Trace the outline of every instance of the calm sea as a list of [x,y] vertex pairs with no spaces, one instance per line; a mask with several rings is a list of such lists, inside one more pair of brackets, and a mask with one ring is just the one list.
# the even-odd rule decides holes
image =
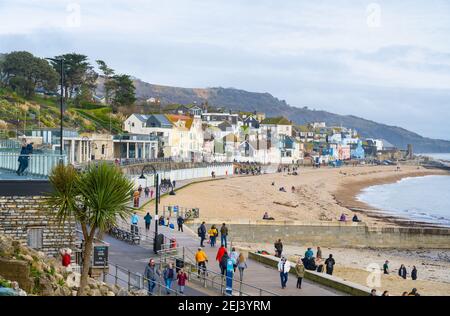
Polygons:
[[421,154],[419,155],[426,156],[427,156],[435,159],[442,160],[450,161],[450,153],[427,153],[425,154]]
[[437,224],[450,227],[450,176],[426,176],[424,177],[406,178],[392,184],[380,185],[374,186],[364,189],[357,199],[378,209],[383,210],[388,214],[413,220]]

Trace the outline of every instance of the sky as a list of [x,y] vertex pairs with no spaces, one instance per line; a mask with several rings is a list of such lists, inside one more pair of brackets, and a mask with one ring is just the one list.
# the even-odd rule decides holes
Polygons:
[[450,139],[450,0],[392,0],[380,1],[345,0],[323,1],[281,0],[111,0],[107,1],[85,0],[0,0],[0,52],[27,50],[42,58],[70,52],[87,54],[92,61],[103,59],[118,72],[132,75],[150,83],[193,88],[216,87],[231,87],[256,92],[268,92],[294,106],[325,110],[340,114],[349,114],[388,124],[402,127],[431,138]]

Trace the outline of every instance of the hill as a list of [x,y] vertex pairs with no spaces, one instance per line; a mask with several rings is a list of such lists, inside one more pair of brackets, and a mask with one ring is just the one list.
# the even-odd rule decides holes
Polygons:
[[385,139],[399,148],[406,148],[407,144],[413,144],[416,152],[450,152],[450,141],[433,139],[424,137],[400,127],[387,125],[351,115],[340,115],[324,111],[319,111],[291,106],[285,101],[277,98],[268,93],[257,93],[231,88],[213,88],[197,89],[183,88],[155,85],[136,79],[134,81],[136,89],[136,93],[138,100],[145,100],[152,97],[160,99],[162,104],[169,104],[173,103],[184,104],[196,102],[200,104],[206,101],[210,105],[223,107],[230,110],[255,111],[265,112],[267,116],[278,116],[282,115],[287,117],[297,124],[303,124],[308,122],[321,121],[326,122],[328,126],[339,125],[357,129],[360,135],[367,138],[380,138]]

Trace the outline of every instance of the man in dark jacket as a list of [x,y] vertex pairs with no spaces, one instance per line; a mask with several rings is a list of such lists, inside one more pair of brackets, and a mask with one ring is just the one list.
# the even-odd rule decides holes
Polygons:
[[206,238],[206,234],[207,232],[205,224],[205,222],[202,222],[202,223],[198,229],[198,235],[201,239],[200,246],[203,247],[204,247],[204,245],[203,243]]
[[182,215],[178,216],[177,221],[178,227],[178,231],[184,232],[183,229],[184,220],[182,216],[180,216]]
[[406,267],[402,264],[399,270],[398,271],[398,275],[404,279],[408,278],[407,277],[407,272]]
[[281,258],[282,253],[283,249],[283,245],[281,241],[281,239],[279,239],[274,245],[276,253],[275,257]]
[[160,272],[156,267],[155,260],[151,259],[146,267],[144,272],[144,276],[148,283],[148,293],[149,295],[153,295],[153,291],[156,285],[156,281],[158,276],[160,276]]
[[223,245],[226,249],[227,247],[227,240],[228,232],[228,228],[224,222],[220,230],[221,236],[221,245]]
[[411,276],[412,280],[417,280],[417,270],[416,266],[413,266],[413,268],[411,272]]
[[333,273],[334,265],[335,265],[335,261],[332,254],[330,254],[328,259],[325,261],[326,269],[326,273],[330,275],[334,274]]
[[229,257],[227,252],[225,252],[222,257],[220,261],[220,264],[221,274],[225,276],[227,269],[227,265]]

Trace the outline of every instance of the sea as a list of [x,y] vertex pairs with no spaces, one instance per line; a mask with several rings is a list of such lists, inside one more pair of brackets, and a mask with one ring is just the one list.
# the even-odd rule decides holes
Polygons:
[[363,202],[390,215],[405,219],[433,224],[441,226],[450,227],[450,176],[442,175],[434,175],[430,176],[405,178],[395,183],[390,184],[378,185],[366,188],[357,197],[358,200]]

